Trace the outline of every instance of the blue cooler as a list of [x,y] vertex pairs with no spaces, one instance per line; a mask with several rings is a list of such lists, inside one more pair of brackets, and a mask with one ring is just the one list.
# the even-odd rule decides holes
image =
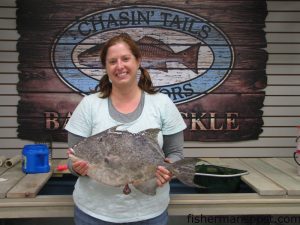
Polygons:
[[46,173],[50,171],[49,158],[49,150],[47,145],[43,144],[28,144],[30,145],[25,145],[22,151],[23,160],[22,163],[22,168],[23,172],[28,174],[41,173]]

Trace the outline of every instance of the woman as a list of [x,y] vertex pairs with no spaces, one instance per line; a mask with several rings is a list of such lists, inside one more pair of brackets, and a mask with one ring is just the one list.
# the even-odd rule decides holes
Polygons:
[[[96,134],[116,125],[123,124],[121,128],[134,133],[150,128],[159,128],[161,131],[158,138],[158,142],[163,149],[166,157],[166,161],[170,163],[183,158],[183,131],[186,126],[178,110],[169,97],[156,91],[153,86],[148,71],[141,67],[141,53],[137,45],[128,34],[123,33],[108,40],[101,51],[101,61],[107,73],[100,81],[99,92],[85,97],[76,108],[66,127],[68,131],[68,143],[71,147],[83,138]],[[156,196],[148,196],[132,188],[132,192],[128,195],[123,195],[121,188],[108,186],[98,183],[86,176],[88,165],[85,161],[69,162],[70,170],[80,175],[76,184],[73,196],[75,204],[75,221],[76,225],[91,224],[150,224],[165,225],[168,220],[167,209],[169,201],[169,182],[173,175],[162,166],[158,166],[156,174],[158,187]],[[141,73],[139,79],[137,78],[139,69]]]

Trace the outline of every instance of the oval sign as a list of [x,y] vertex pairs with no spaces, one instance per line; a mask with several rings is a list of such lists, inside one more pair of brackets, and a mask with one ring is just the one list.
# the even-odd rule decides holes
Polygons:
[[148,69],[154,84],[162,93],[166,93],[177,104],[189,101],[204,96],[222,84],[231,72],[234,56],[232,47],[226,35],[215,25],[201,17],[176,9],[158,6],[147,6],[139,5],[109,9],[92,13],[77,20],[68,26],[57,38],[52,48],[52,65],[58,76],[72,89],[85,95],[90,93],[98,84],[105,71],[100,62],[100,50],[104,43],[113,36],[126,31],[140,46],[142,53],[142,66]]

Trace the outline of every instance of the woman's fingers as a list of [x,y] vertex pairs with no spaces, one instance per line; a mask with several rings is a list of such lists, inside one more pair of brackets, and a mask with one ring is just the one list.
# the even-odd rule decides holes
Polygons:
[[74,155],[74,150],[71,148],[70,147],[67,151],[68,158],[69,157],[72,161],[72,167],[75,172],[82,176],[83,176],[87,175],[88,169],[88,163],[86,161],[80,160],[75,156]]
[[164,167],[162,166],[158,166],[156,173],[157,181],[157,185],[161,187],[162,186],[166,183],[170,181],[172,178],[172,173]]
[[87,174],[88,170],[88,166],[87,162],[83,161],[77,161],[73,163],[73,169],[74,171],[82,176],[88,175]]

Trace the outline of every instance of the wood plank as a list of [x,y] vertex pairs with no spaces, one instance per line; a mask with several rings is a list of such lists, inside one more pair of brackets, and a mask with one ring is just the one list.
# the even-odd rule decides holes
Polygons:
[[2,117],[2,119],[0,116],[0,127],[17,127],[18,125],[16,117],[4,117],[6,118]]
[[290,43],[288,44],[295,43],[299,43],[300,35],[299,33],[266,33],[266,36],[268,43]]
[[268,10],[271,11],[284,11],[288,12],[289,11],[295,11],[300,10],[300,6],[299,1],[268,1]]
[[234,148],[230,147],[219,149],[221,148],[216,148],[213,146],[210,148],[201,148],[200,146],[197,148],[184,148],[184,153],[185,157],[287,157],[291,155],[294,151],[295,148],[281,147],[278,148],[274,147],[270,148],[262,147],[254,147],[244,148],[246,147]]
[[[212,142],[204,142],[200,143],[196,141],[187,141],[184,143],[184,147],[187,148],[219,148],[217,149],[226,148],[248,148],[252,147],[263,148],[261,147],[269,148],[276,147],[278,148],[283,147],[283,148],[288,146],[292,147],[293,145],[291,144],[294,139],[293,137],[278,137],[274,136],[276,137],[267,137],[265,138],[263,137],[258,140],[253,140],[245,142],[226,142],[222,143]],[[0,148],[6,148],[23,147],[25,144],[32,143],[32,141],[21,140],[16,138],[12,138],[1,140],[0,138],[0,143],[1,147]],[[53,145],[56,148],[63,148],[67,146],[65,142],[60,143],[54,142]],[[5,133],[5,128],[1,128],[0,131],[3,130]]]
[[[20,72],[18,70],[18,64],[20,64],[16,62],[14,63],[4,63],[6,62],[2,63],[1,61],[0,66],[0,73],[16,73]],[[1,32],[0,34],[0,39],[1,37]]]
[[[267,116],[297,116],[299,121],[300,110],[300,106],[294,107],[282,106],[280,105],[275,107],[269,106],[267,106],[263,107],[264,115]],[[300,95],[300,87],[284,87],[287,89],[294,89],[294,91],[297,91]],[[280,91],[281,88],[283,91],[283,88],[278,87],[278,95]],[[298,123],[295,123],[295,127],[297,124]],[[295,89],[299,88],[298,89],[298,90]],[[275,87],[274,90],[275,92]],[[289,109],[290,107],[290,111]]]
[[300,195],[300,182],[287,175],[278,169],[267,163],[259,159],[255,158],[248,158],[246,159],[241,159],[242,161],[250,166],[257,171],[270,179],[275,183],[286,190],[289,196],[290,195]]
[[16,2],[12,0],[1,0],[0,2],[0,6],[3,6],[12,7],[16,6]]
[[[235,149],[234,148],[244,149],[255,148],[260,148],[265,147],[266,149],[275,147],[279,148],[283,148],[287,146],[289,146],[289,143],[293,141],[295,139],[291,137],[287,138],[271,137],[269,138],[262,138],[261,137],[259,141],[256,140],[244,142],[226,142],[222,143],[212,142],[202,142],[202,143],[195,141],[185,141],[184,143],[184,147],[187,148],[197,148],[201,149],[210,148],[216,148],[216,151],[217,150],[229,148]],[[0,149],[21,148],[23,148],[24,145],[33,143],[33,141],[23,140],[16,138],[10,138],[6,139],[0,139]],[[65,142],[53,142],[53,147],[56,148],[65,148],[67,147],[67,143]],[[290,145],[290,146],[291,147],[294,145]]]
[[[296,125],[299,120],[299,118],[295,117],[284,117],[278,116],[276,117],[271,116],[267,117],[263,117],[264,124],[263,129],[264,127],[264,131],[266,131],[267,127],[291,127],[293,131],[292,131],[291,135],[286,135],[286,133],[285,132],[283,136],[294,136],[295,133],[294,130],[295,123]],[[277,134],[281,134],[283,133],[281,132],[277,132]],[[291,109],[290,109],[291,111],[293,110]],[[263,136],[262,134],[261,138]],[[275,107],[274,110],[276,109]],[[280,136],[282,135],[278,135]]]
[[18,74],[0,74],[1,83],[11,84],[15,84],[15,86],[18,82],[19,81]]
[[16,51],[16,49],[17,41],[0,41],[0,50],[3,51]]
[[[283,95],[281,96],[288,95],[298,95],[300,94],[300,90],[299,86],[269,86],[264,90],[266,91],[266,95]],[[299,67],[297,72],[298,74],[300,70],[300,66],[297,67]],[[281,66],[279,67],[283,67],[285,66]],[[290,69],[293,70],[293,68]]]
[[11,96],[7,95],[9,96],[2,95],[4,96],[0,96],[0,103],[1,101],[0,105],[3,106],[3,105],[8,106],[17,106],[18,102],[20,98],[20,97],[16,95],[15,96]]
[[[300,35],[299,33],[267,33],[266,36],[269,43],[281,43],[281,42],[285,43],[289,42],[289,44],[295,43],[299,43],[299,39]],[[19,39],[19,35],[17,31],[15,30],[2,30],[2,32],[0,32],[0,40],[11,41],[16,41]]]
[[[286,75],[282,74],[284,75],[273,75],[275,76],[269,75],[268,78],[268,85],[300,85],[300,76],[294,75]],[[10,83],[13,84],[17,84],[19,80],[18,75],[17,73],[13,74],[0,74],[0,77],[2,81],[2,83],[6,83],[6,84]],[[300,44],[299,47],[294,47],[294,49],[300,49]],[[0,49],[1,51],[1,47],[0,45]],[[266,98],[268,97],[267,95]]]
[[19,54],[16,52],[0,52],[0,61],[7,62],[18,62],[18,58]]
[[25,197],[31,198],[35,197],[47,181],[48,181],[52,174],[52,171],[51,171],[47,173],[29,174],[28,174],[19,181],[7,194],[7,198],[27,198]]
[[8,19],[0,19],[0,27],[6,29],[16,29],[16,19],[12,19],[10,18]]
[[8,180],[1,182],[0,189],[0,199],[5,198],[8,191],[18,183],[25,175],[22,171],[22,164],[20,163],[11,168],[1,175],[1,178],[6,179]]
[[290,145],[290,143],[296,138],[291,137],[289,138],[260,138],[259,141],[255,140],[250,140],[246,142],[248,143],[242,142],[238,142],[220,143],[204,142],[200,144],[199,142],[195,141],[189,141],[184,143],[184,147],[200,147],[200,146],[204,148],[207,147],[211,147],[213,146],[217,148],[228,147],[258,147],[262,146],[269,147],[276,146],[280,147],[280,146],[284,147]]
[[286,191],[282,188],[280,187],[269,179],[264,176],[238,159],[234,158],[221,158],[223,159],[218,159],[218,161],[215,160],[217,159],[208,159],[207,161],[211,163],[227,167],[235,168],[239,169],[246,170],[250,173],[247,175],[242,176],[241,179],[255,191],[260,195],[265,196],[281,196],[286,194]]
[[15,106],[3,106],[5,107],[1,107],[0,115],[1,117],[4,116],[10,116],[8,117],[16,116],[17,114],[17,107]]
[[18,34],[17,30],[2,30],[0,33],[0,40],[7,41],[17,41],[19,39],[20,35]]
[[265,31],[268,32],[299,32],[300,30],[299,22],[297,21],[298,22],[291,21],[293,22],[283,22],[279,21],[281,22],[274,22],[270,23],[266,22],[266,26]]
[[[276,105],[285,106],[298,106],[300,105],[299,96],[266,96],[264,101],[264,105],[267,106],[272,106]],[[284,77],[280,77],[272,76],[273,77],[268,77],[268,80],[274,84],[276,84],[287,85],[285,84],[291,85],[294,79],[295,84],[300,86],[300,75],[299,77],[295,77],[295,75],[293,80],[292,77],[288,77],[288,75],[285,82],[284,81]]]
[[276,12],[272,11],[274,12],[269,12],[267,17],[266,18],[266,22],[283,21],[287,22],[294,21],[300,21],[300,16],[299,12]]
[[0,14],[2,18],[16,18],[16,8],[0,8]]
[[[240,1],[205,1],[191,0],[187,2],[180,0],[165,0],[163,5],[171,7],[172,6],[192,12],[196,13],[201,11],[201,16],[209,19],[215,22],[225,21],[226,22],[235,22],[243,20],[248,22],[259,23],[265,18],[267,5],[264,1],[252,1],[248,4],[240,4]],[[48,12],[50,7],[55,16],[51,17],[53,20],[57,19],[63,21],[73,19],[71,16],[76,15],[85,15],[89,13],[91,8],[97,11],[107,7],[107,1],[89,1],[89,7],[81,7],[82,2],[78,1],[72,1],[72,3],[64,1],[51,1],[52,4],[43,3],[43,12]],[[148,5],[146,4],[158,5],[162,2],[158,0],[146,0],[140,1],[132,0],[128,0],[120,3],[131,5]],[[28,10],[30,3],[35,7],[35,1],[27,3],[26,8],[20,4],[17,5],[23,10],[18,14],[26,18],[26,12],[32,12]],[[36,19],[34,16],[38,13],[32,13],[28,18],[32,19],[31,23],[34,28]],[[45,20],[47,14],[45,13],[38,17],[40,23],[40,20]],[[54,5],[57,6],[57,10],[52,9]],[[207,9],[213,8],[213,13]],[[114,7],[114,2],[110,4]],[[230,9],[230,14],[228,10],[228,9]],[[223,16],[225,12],[226,16]],[[256,13],[256,16],[252,15]],[[74,14],[71,13],[73,10]]]
[[[291,156],[295,149],[294,147],[289,148],[285,147],[275,148],[267,148],[263,147],[259,148],[222,148],[221,152],[220,149],[212,147],[213,148],[202,148],[184,148],[184,156],[187,157],[286,157]],[[54,148],[52,154],[54,158],[58,159],[62,159],[66,158],[66,148]],[[0,150],[2,152],[8,154],[17,154],[19,150],[8,150]]]
[[300,186],[300,176],[297,175],[297,166],[287,162],[287,161],[277,158],[264,158],[266,159],[262,159],[262,160],[278,169],[284,173],[298,181]]
[[[265,127],[263,128],[263,132],[260,136],[260,139],[268,138],[268,142],[272,142],[274,138],[275,141],[278,138],[282,138],[286,137],[290,138],[295,136],[295,127],[276,127],[276,129],[275,129],[271,127]],[[1,128],[0,126],[0,137],[5,138],[17,138],[17,128]],[[289,144],[291,143],[287,143],[287,146],[291,145]],[[64,148],[66,144],[63,144]],[[200,145],[198,141],[197,143]],[[60,147],[60,146],[61,145],[57,146]],[[188,142],[187,145],[189,144]],[[1,111],[0,113],[1,115]]]
[[[269,43],[267,47],[267,52],[270,53],[299,53],[300,49],[300,44],[292,43],[284,43],[286,44],[280,43]],[[298,14],[300,15],[299,12]]]
[[10,149],[0,149],[1,155],[4,155],[8,157],[12,157],[18,154],[22,154],[22,149],[20,148],[14,148]]
[[17,128],[0,128],[0,137],[3,138],[16,138],[17,136]]
[[[269,11],[267,18],[266,17],[266,22],[275,21],[299,21],[300,19],[300,14],[297,12],[291,12],[293,11],[285,12],[277,12],[271,11],[270,13]],[[0,15],[4,18],[16,18],[16,8],[0,8]],[[270,1],[269,0],[268,4],[269,8],[270,2]]]
[[2,155],[0,155],[0,168],[4,166],[5,166],[5,162],[8,158],[6,156]]
[[300,166],[295,162],[294,158],[279,158],[284,161],[285,161],[291,165],[296,166],[294,167]]
[[[9,169],[3,166],[0,166],[0,177],[1,179],[1,174],[2,174]],[[1,185],[1,181],[0,183]]]
[[[279,54],[281,55],[275,54],[269,54],[268,61],[269,64],[299,64],[300,60],[300,54]],[[13,61],[13,56],[11,56],[11,60]],[[300,28],[300,25],[298,25],[299,26]]]

